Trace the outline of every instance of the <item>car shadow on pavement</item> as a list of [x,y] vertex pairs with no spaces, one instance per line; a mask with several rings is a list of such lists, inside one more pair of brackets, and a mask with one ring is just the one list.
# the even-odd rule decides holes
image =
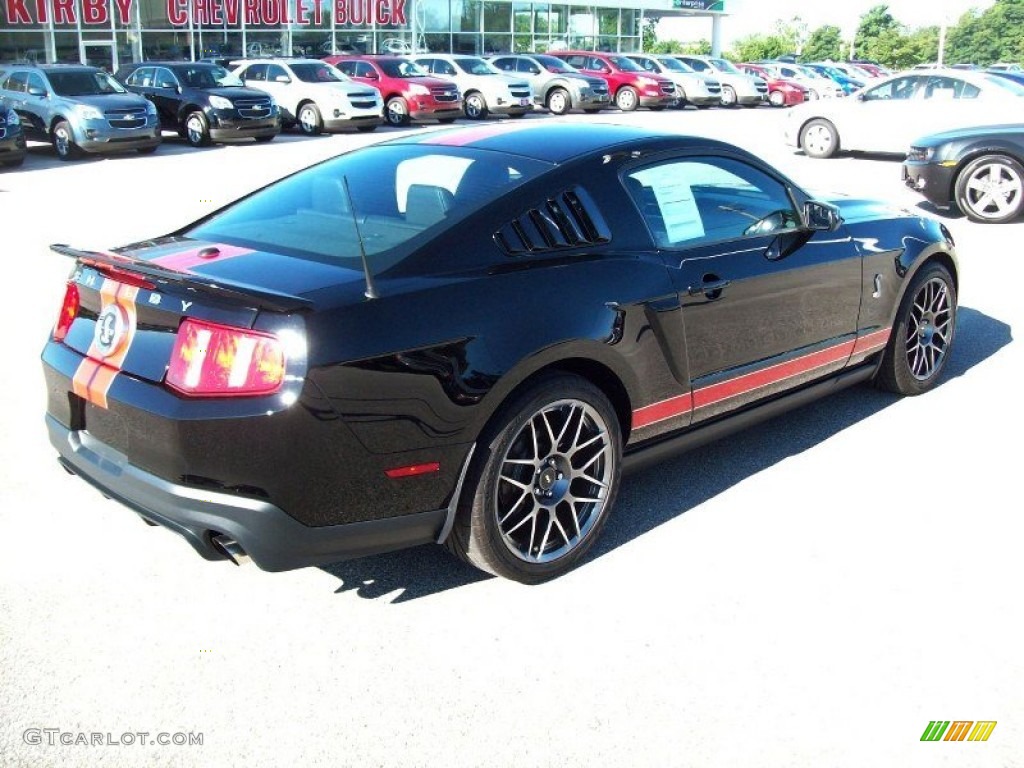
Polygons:
[[[864,385],[844,391],[629,476],[622,485],[613,513],[601,536],[579,568],[586,568],[588,563],[675,518],[768,467],[811,448],[852,425],[879,412],[902,398]],[[492,578],[450,555],[441,546],[427,545],[406,550],[338,563],[322,568],[342,582],[335,593],[353,593],[366,599],[376,599],[400,591],[390,602],[399,603]],[[974,309],[959,307],[955,347],[940,385],[963,375],[1013,341],[1011,326]]]

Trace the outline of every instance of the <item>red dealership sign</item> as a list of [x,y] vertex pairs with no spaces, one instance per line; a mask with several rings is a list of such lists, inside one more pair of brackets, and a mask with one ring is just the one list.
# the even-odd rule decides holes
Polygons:
[[[186,26],[190,23],[206,25],[236,25],[243,21],[247,27],[288,24],[321,26],[327,13],[331,13],[337,25],[354,24],[405,25],[407,20],[405,7],[407,0],[332,0],[328,9],[317,0],[165,0],[168,21],[175,26]],[[61,24],[109,25],[112,14],[116,14],[117,22],[123,25],[129,24],[134,0],[82,0],[78,17],[75,0],[2,0],[7,22],[12,25],[55,22]]]

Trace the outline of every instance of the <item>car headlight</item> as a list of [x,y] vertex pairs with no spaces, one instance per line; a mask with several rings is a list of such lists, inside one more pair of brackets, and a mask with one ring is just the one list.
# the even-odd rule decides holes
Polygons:
[[937,147],[922,147],[912,146],[907,154],[907,159],[912,161],[925,162],[930,162],[935,158],[937,151]]
[[79,104],[75,108],[76,112],[81,118],[89,120],[103,120],[103,113],[97,108],[92,106]]
[[7,115],[6,122],[8,126],[16,126],[20,125],[20,120],[17,114],[14,110],[10,110]]
[[214,95],[210,95],[209,100],[211,107],[218,109],[233,109],[234,105],[232,101],[224,97]]
[[430,89],[427,87],[420,84],[410,84],[410,93],[417,95],[421,95],[425,96],[430,94]]
[[639,84],[647,86],[658,86],[658,81],[654,79],[649,77],[642,76],[637,79],[637,81]]

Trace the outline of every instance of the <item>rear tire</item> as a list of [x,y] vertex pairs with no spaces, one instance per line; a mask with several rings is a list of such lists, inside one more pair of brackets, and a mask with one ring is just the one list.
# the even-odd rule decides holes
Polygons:
[[839,151],[839,136],[833,124],[825,119],[815,119],[810,121],[801,129],[800,138],[800,146],[808,157],[823,159],[832,157]]
[[951,274],[943,265],[933,262],[922,267],[912,280],[901,301],[894,326],[876,378],[876,383],[880,388],[903,395],[918,395],[932,389],[936,384],[948,360],[955,333],[957,302],[956,292]]
[[566,573],[585,555],[597,538],[615,501],[621,473],[621,430],[615,411],[603,392],[584,378],[567,374],[552,374],[537,380],[509,399],[482,434],[468,473],[456,520],[445,546],[472,565],[490,573],[531,585]]

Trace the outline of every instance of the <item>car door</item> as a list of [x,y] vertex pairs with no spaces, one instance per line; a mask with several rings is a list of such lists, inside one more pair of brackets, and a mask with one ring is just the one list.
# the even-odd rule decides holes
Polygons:
[[45,140],[45,131],[41,131],[42,123],[39,117],[27,109],[28,91],[28,72],[14,72],[7,77],[0,86],[3,102],[17,113],[21,121],[26,137]]
[[927,132],[927,119],[922,119],[922,112],[925,108],[924,99],[927,76],[909,75],[893,79],[864,91],[859,95],[843,101],[843,116],[836,126],[839,133],[841,148],[873,152],[904,152],[913,139]]
[[792,189],[766,169],[730,155],[682,155],[652,164],[633,165],[623,175],[625,186],[640,211],[671,274],[682,310],[684,349],[673,351],[686,361],[691,388],[692,421],[696,423],[777,394],[842,368],[849,358],[856,335],[861,289],[861,257],[846,231],[812,232],[803,227]]
[[153,76],[152,98],[160,117],[162,127],[167,130],[177,130],[179,125],[178,120],[178,111],[181,100],[181,86],[176,76],[168,67],[156,67]]

